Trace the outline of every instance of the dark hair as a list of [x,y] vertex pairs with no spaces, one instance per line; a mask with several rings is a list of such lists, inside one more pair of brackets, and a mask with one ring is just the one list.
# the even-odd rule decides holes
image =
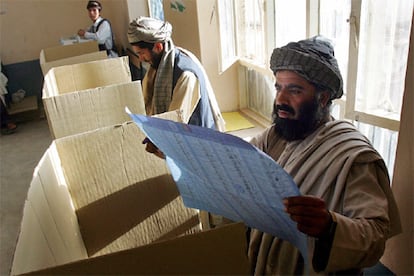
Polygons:
[[151,43],[143,41],[139,41],[137,42],[131,43],[131,45],[136,46],[140,47],[139,48],[151,50],[154,48],[155,43]]
[[89,10],[91,8],[98,8],[100,12],[102,10],[102,6],[100,2],[93,0],[90,1],[89,0],[86,8]]

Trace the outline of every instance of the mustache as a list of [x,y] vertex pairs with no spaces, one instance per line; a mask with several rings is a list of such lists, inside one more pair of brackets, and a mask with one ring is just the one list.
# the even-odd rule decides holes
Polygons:
[[291,107],[285,104],[281,104],[283,105],[274,105],[274,108],[276,112],[280,110],[283,111],[291,113],[293,115],[295,115],[295,110]]

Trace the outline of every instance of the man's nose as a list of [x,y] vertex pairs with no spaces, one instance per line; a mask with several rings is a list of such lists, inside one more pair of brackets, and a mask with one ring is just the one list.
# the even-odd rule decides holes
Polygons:
[[289,101],[289,94],[287,90],[285,89],[280,89],[276,94],[275,102],[277,102],[279,104],[287,104]]

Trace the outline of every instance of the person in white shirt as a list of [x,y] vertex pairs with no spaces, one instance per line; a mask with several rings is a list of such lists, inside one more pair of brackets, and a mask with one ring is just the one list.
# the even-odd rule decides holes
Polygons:
[[108,57],[118,57],[118,55],[115,46],[113,34],[110,22],[106,19],[102,18],[100,15],[102,8],[101,2],[95,1],[88,1],[87,8],[89,16],[93,23],[89,28],[85,29],[81,29],[78,31],[78,35],[83,38],[87,39],[96,40],[98,43],[100,50],[106,50]]

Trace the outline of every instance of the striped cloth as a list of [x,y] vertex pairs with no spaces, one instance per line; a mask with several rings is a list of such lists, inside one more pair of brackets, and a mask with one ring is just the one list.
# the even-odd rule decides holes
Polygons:
[[334,49],[330,42],[320,36],[316,36],[309,39],[303,40],[296,42],[292,42],[283,47],[274,49],[270,62],[270,68],[275,73],[280,70],[290,70],[294,71],[306,79],[310,82],[320,85],[329,89],[331,93],[331,100],[342,97],[343,91],[343,81],[334,53]]

